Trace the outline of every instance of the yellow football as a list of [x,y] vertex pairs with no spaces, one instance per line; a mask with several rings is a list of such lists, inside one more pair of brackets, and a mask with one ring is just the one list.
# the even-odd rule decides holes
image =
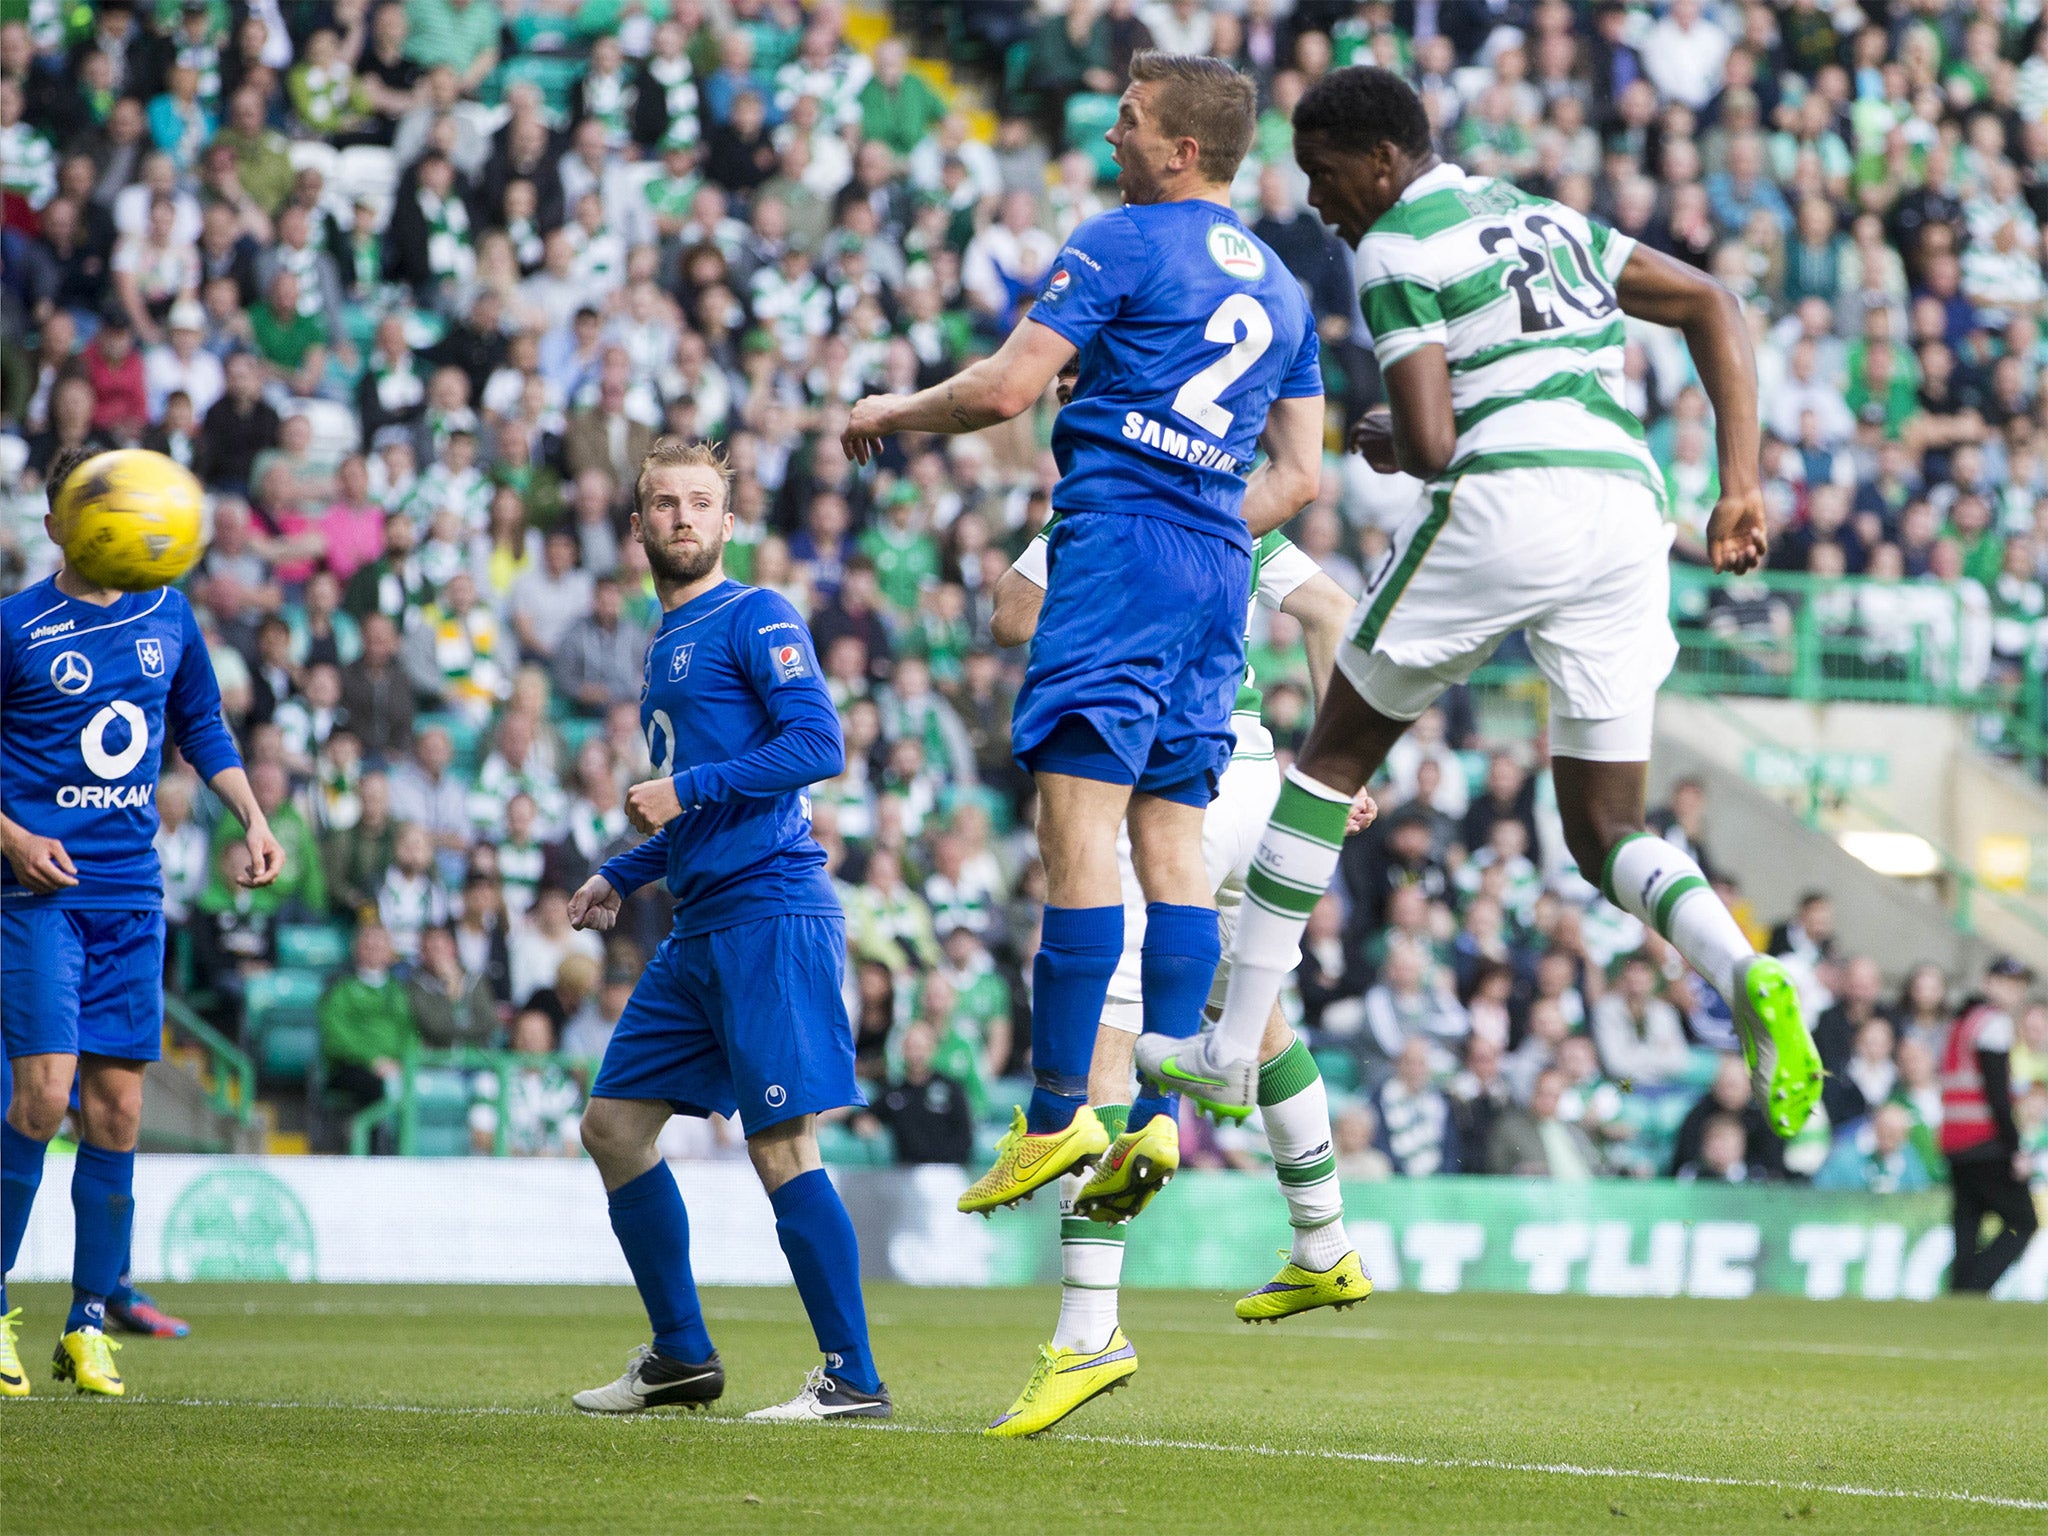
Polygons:
[[195,476],[165,455],[141,449],[122,449],[99,454],[78,465],[67,478],[55,506],[55,533],[69,566],[82,578],[100,587],[141,592],[166,586],[184,576],[202,552],[203,490]]

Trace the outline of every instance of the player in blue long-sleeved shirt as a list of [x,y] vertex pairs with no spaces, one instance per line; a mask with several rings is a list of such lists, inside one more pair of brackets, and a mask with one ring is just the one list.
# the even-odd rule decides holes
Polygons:
[[[12,1083],[0,1150],[0,1395],[26,1395],[3,1278],[15,1263],[41,1176],[45,1147],[61,1125],[76,1081],[82,1132],[71,1185],[75,1216],[74,1302],[55,1356],[57,1378],[108,1396],[124,1391],[104,1336],[108,1299],[124,1271],[132,1219],[133,1168],[145,1064],[161,1055],[165,934],[158,860],[156,792],[164,744],[169,737],[246,828],[244,884],[267,885],[283,870],[283,856],[251,789],[227,726],[207,649],[187,600],[172,589],[130,593],[90,586],[67,567],[0,603],[0,782],[0,969],[7,981],[0,1018]],[[54,464],[47,484],[51,505],[77,459]]]
[[794,1399],[748,1416],[791,1421],[888,1417],[893,1409],[869,1349],[854,1230],[816,1148],[815,1113],[865,1102],[854,1079],[852,1035],[842,998],[846,922],[810,829],[808,786],[841,772],[845,747],[805,624],[781,596],[726,579],[721,554],[731,529],[729,469],[716,449],[663,438],[641,464],[631,533],[645,548],[665,614],[647,656],[640,715],[657,776],[629,791],[627,814],[648,840],[611,860],[574,895],[569,916],[578,927],[611,928],[624,897],[659,876],[677,900],[674,928],[652,958],[611,1038],[581,1128],[608,1192],[611,1220],[653,1324],[653,1345],[636,1350],[618,1380],[573,1396],[585,1411],[627,1413],[665,1404],[702,1405],[723,1393],[724,1373],[706,1329],[690,1270],[686,1208],[655,1143],[670,1114],[738,1114],[776,1217],[777,1234],[825,1359]]

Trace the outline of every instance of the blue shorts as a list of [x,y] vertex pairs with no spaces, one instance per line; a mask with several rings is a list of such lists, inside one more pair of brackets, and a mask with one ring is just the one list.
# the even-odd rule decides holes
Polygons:
[[677,1113],[699,1116],[738,1114],[748,1136],[795,1116],[867,1103],[855,1080],[853,1036],[842,993],[846,944],[844,917],[792,915],[759,920],[692,936],[668,935],[650,961],[615,1028],[591,1091],[593,1097],[667,1101]]
[[1012,724],[1013,751],[1021,767],[1134,786],[1140,792],[1201,807],[1209,804],[1235,745],[1230,716],[1244,671],[1244,638],[1250,595],[1251,559],[1228,541],[1152,516],[1082,511],[1061,516],[1048,537],[1049,583]]
[[0,1025],[7,1057],[46,1053],[93,1054],[140,1062],[160,1058],[163,1023],[165,924],[161,911],[73,909],[11,905],[0,909],[0,977],[4,977],[4,1003],[0,1003]]

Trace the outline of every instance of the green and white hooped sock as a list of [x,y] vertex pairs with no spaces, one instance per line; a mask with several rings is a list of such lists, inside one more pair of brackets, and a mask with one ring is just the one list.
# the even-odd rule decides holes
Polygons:
[[[1092,1354],[1105,1347],[1118,1324],[1118,1294],[1128,1222],[1102,1223],[1074,1216],[1074,1202],[1090,1175],[1072,1172],[1059,1180],[1062,1281],[1061,1307],[1053,1339],[1054,1346]],[[1090,1107],[1112,1139],[1124,1133],[1130,1110],[1129,1105],[1104,1105]]]
[[1299,963],[1299,941],[1308,916],[1335,876],[1352,799],[1290,768],[1249,873],[1230,956],[1231,973],[1223,1012],[1211,1048],[1219,1062],[1255,1060],[1272,1009],[1286,978]]
[[1601,876],[1601,889],[1609,900],[1663,936],[1723,998],[1733,1002],[1733,974],[1736,963],[1755,952],[1733,917],[1715,894],[1694,859],[1665,841],[1645,832],[1625,837],[1610,851]]
[[1258,1092],[1260,1109],[1281,1190],[1287,1202],[1294,1235],[1291,1258],[1300,1267],[1321,1272],[1338,1262],[1352,1248],[1342,1218],[1343,1212],[1326,1091],[1314,1058],[1298,1039],[1279,1056],[1261,1066]]

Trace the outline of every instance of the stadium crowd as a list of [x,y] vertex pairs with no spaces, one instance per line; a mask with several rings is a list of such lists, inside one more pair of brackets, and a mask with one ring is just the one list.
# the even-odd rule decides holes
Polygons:
[[[0,24],[0,552],[7,591],[50,570],[41,475],[68,448],[141,443],[190,466],[210,490],[210,547],[189,580],[254,786],[291,861],[279,886],[241,891],[220,810],[187,774],[165,778],[160,845],[183,986],[232,1035],[287,926],[335,924],[351,946],[320,999],[321,1093],[338,1112],[379,1103],[419,1049],[506,1048],[470,1114],[478,1147],[571,1152],[583,1082],[668,916],[659,887],[641,892],[608,942],[568,927],[567,894],[629,839],[622,791],[652,771],[636,708],[657,602],[625,521],[639,457],[661,432],[724,441],[736,471],[729,573],[782,592],[809,617],[847,736],[846,772],[814,790],[815,823],[850,920],[849,1007],[877,1105],[847,1135],[954,1162],[1029,1056],[1027,986],[1042,882],[1007,724],[1021,663],[988,635],[995,582],[1051,514],[1050,398],[1033,417],[970,438],[893,440],[878,466],[856,470],[838,448],[848,406],[865,393],[930,385],[1014,326],[1069,229],[1117,199],[1099,132],[1130,53],[1144,45],[1225,56],[1257,79],[1264,115],[1236,190],[1244,216],[1305,285],[1323,336],[1332,443],[1381,392],[1342,246],[1305,206],[1288,113],[1309,80],[1354,60],[1399,70],[1419,87],[1447,156],[1564,201],[1720,277],[1746,298],[1760,365],[1775,568],[1834,581],[1830,622],[1881,657],[1911,642],[1919,593],[1954,605],[1973,680],[2036,685],[2048,638],[2047,31],[2037,0],[1814,0],[1574,5],[1561,0],[1044,0],[895,6],[896,33],[859,50],[838,1],[99,0]],[[1761,938],[1800,961],[1820,1017],[1836,1140],[1782,1148],[1762,1127],[1711,992],[1578,875],[1557,833],[1539,741],[1486,743],[1459,695],[1396,751],[1378,826],[1353,842],[1310,931],[1296,1005],[1342,1104],[1335,1127],[1347,1177],[1455,1171],[1807,1178],[1890,1190],[1939,1178],[1933,1055],[1965,980],[1917,971],[1890,1000],[1875,961],[1838,952],[1822,895]],[[1696,561],[1716,489],[1707,405],[1675,334],[1631,325],[1629,399],[1666,471],[1679,560]],[[1290,531],[1334,579],[1357,592],[1417,489],[1332,453],[1322,495]],[[1251,655],[1283,755],[1305,732],[1311,694],[1297,630],[1262,616]],[[2048,1138],[2048,1007],[2021,1023],[2028,1124]],[[984,136],[907,45],[952,53],[994,107]],[[1727,622],[1770,630],[1799,597],[1733,594]],[[1243,1163],[1259,1138],[1199,1131],[1193,1161]],[[1660,818],[1702,849],[1699,790],[1684,785]]]

